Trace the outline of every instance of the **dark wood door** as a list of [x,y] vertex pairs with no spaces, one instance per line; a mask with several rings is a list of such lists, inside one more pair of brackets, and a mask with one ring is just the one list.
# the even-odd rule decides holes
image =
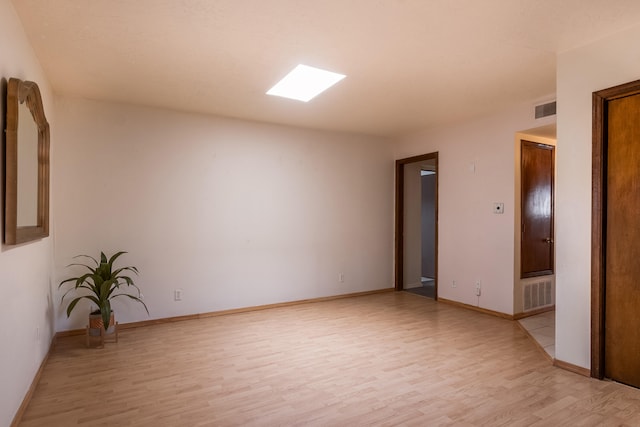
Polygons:
[[521,145],[521,211],[522,215],[521,228],[521,278],[553,274],[554,265],[553,216],[554,168],[554,147],[522,140]]
[[605,377],[640,388],[640,94],[610,101],[608,107],[607,158],[606,186],[605,311]]

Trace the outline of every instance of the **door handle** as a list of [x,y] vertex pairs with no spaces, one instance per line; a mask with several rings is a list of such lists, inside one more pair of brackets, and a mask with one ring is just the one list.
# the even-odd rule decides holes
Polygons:
[[547,243],[553,243],[553,239],[549,237],[547,238],[546,238],[543,240]]

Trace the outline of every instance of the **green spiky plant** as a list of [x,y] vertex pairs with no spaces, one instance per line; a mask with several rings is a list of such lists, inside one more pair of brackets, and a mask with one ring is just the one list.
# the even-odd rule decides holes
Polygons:
[[[95,267],[80,263],[74,263],[67,266],[82,266],[90,271],[78,277],[73,277],[62,281],[59,285],[59,289],[66,283],[74,283],[74,286],[67,290],[61,300],[61,304],[69,293],[83,289],[88,291],[89,295],[82,295],[71,300],[67,307],[67,318],[80,300],[87,299],[93,302],[98,308],[93,314],[101,314],[105,331],[109,328],[111,316],[111,300],[117,297],[127,297],[142,304],[149,315],[148,308],[141,298],[142,296],[140,290],[129,275],[122,274],[130,272],[138,274],[138,269],[133,266],[128,266],[114,269],[114,263],[116,259],[127,252],[121,251],[116,253],[108,259],[104,253],[100,253],[100,262],[91,256],[87,255],[79,255],[73,258],[89,258],[95,263]],[[120,287],[125,285],[129,287],[135,287],[138,296],[120,292]]]

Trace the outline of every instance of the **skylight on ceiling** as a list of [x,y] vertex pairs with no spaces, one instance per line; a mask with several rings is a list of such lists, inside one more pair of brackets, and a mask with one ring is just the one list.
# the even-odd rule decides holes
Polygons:
[[281,80],[266,93],[270,95],[278,96],[307,102],[347,76],[332,72],[301,64],[299,64]]

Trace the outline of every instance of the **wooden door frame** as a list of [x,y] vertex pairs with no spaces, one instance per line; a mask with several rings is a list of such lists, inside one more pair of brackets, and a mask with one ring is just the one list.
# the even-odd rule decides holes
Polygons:
[[591,261],[591,376],[600,379],[604,378],[605,370],[605,294],[606,280],[605,276],[606,222],[606,185],[607,163],[607,136],[608,102],[628,96],[640,94],[640,80],[628,83],[595,92],[592,96],[593,109],[592,128],[592,218]]
[[395,215],[395,240],[394,244],[395,262],[395,291],[402,291],[404,275],[403,269],[404,265],[404,241],[403,237],[404,225],[404,168],[406,164],[416,163],[428,160],[435,160],[436,169],[435,198],[435,274],[435,292],[434,299],[437,300],[438,296],[438,197],[439,170],[438,157],[438,152],[425,154],[396,160],[396,167],[395,176],[396,180]]

